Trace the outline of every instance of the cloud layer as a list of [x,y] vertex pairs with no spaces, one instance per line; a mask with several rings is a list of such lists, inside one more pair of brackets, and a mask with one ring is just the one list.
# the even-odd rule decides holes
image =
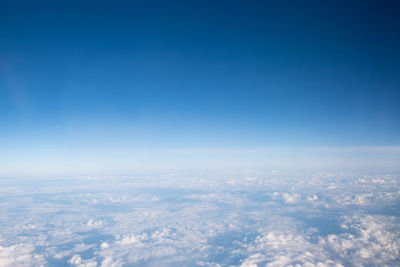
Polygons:
[[154,176],[146,175],[135,177],[85,177],[42,179],[2,179],[0,193],[0,266],[61,266],[67,264],[74,266],[289,266],[391,266],[400,264],[400,222],[398,206],[400,202],[400,178],[396,173],[374,175],[334,173],[227,172],[223,173],[171,173]]

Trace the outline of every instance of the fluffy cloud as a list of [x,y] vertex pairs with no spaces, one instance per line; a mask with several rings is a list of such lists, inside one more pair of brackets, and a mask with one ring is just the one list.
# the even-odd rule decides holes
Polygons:
[[230,172],[216,175],[177,174],[161,176],[157,178],[147,176],[143,179],[128,177],[97,177],[93,179],[70,178],[55,180],[33,180],[28,183],[19,181],[18,191],[15,186],[16,180],[3,180],[4,188],[1,192],[2,202],[0,206],[0,266],[55,266],[60,265],[116,267],[129,265],[152,266],[283,266],[395,266],[400,264],[400,225],[398,207],[400,200],[400,184],[397,174],[375,175],[364,175],[337,173],[235,173]]
[[97,266],[97,262],[93,260],[83,260],[80,255],[75,254],[68,262],[69,264],[74,265],[80,267],[95,267]]
[[88,227],[93,228],[99,228],[103,227],[104,223],[102,220],[96,220],[90,219],[87,224]]
[[341,234],[330,234],[324,237],[302,232],[301,229],[295,229],[295,225],[290,231],[270,231],[258,235],[253,243],[247,246],[249,257],[244,260],[242,266],[248,266],[252,264],[266,264],[266,266],[297,266],[296,263],[300,266],[363,266],[367,265],[380,266],[390,266],[394,265],[399,261],[400,241],[400,220],[394,217],[380,216],[362,216],[358,215],[351,218],[344,217],[345,222],[342,226],[349,231]]
[[31,244],[18,244],[13,246],[4,247],[0,245],[0,266],[8,267],[21,266],[45,266],[45,260],[43,255],[38,254],[34,253],[35,247]]

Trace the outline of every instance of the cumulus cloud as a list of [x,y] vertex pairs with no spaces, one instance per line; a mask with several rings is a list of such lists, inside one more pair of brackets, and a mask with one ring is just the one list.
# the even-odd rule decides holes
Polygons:
[[46,261],[43,256],[34,252],[35,248],[33,244],[16,244],[18,245],[13,245],[6,247],[0,245],[0,266],[8,267],[21,266],[45,266]]
[[266,173],[249,173],[231,173],[205,176],[192,174],[188,175],[167,174],[161,178],[98,177],[94,180],[69,178],[52,183],[46,180],[24,183],[18,188],[14,187],[15,180],[4,181],[1,195],[4,200],[0,206],[0,266],[34,266],[59,265],[116,267],[133,265],[148,266],[283,266],[400,266],[400,225],[398,207],[400,200],[400,184],[397,174],[367,175],[336,173],[283,173],[277,171]]
[[97,266],[97,262],[93,260],[89,259],[87,260],[83,260],[80,255],[76,254],[68,261],[69,264],[74,265],[80,267],[95,267]]
[[377,266],[391,266],[399,262],[400,241],[400,220],[394,217],[378,216],[362,216],[358,215],[351,218],[344,218],[345,222],[344,227],[352,233],[347,232],[340,234],[330,234],[326,237],[320,236],[315,237],[312,235],[302,232],[298,229],[290,231],[272,231],[263,233],[257,236],[254,242],[247,246],[249,256],[242,263],[243,266],[248,266],[252,264],[266,264],[266,266],[289,266],[299,264],[302,266],[364,266],[368,265]]
[[125,263],[120,260],[115,260],[108,256],[106,257],[105,257],[101,263],[101,267],[122,267],[124,264]]
[[102,220],[96,220],[90,219],[87,224],[88,227],[93,228],[99,228],[103,227],[104,223]]

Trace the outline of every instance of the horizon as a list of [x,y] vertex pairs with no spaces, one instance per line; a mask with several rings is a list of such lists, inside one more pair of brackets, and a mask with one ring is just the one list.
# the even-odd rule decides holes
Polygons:
[[[395,3],[378,4],[373,1],[348,3],[308,1],[295,3],[277,2],[207,2],[185,3],[180,1],[148,3],[124,2],[108,3],[104,1],[88,2],[33,3],[26,0],[22,6],[6,0],[2,3],[1,24],[2,39],[0,47],[0,114],[1,128],[0,137],[1,157],[6,159],[9,153],[23,156],[37,150],[52,150],[52,153],[36,155],[51,164],[53,158],[62,158],[64,150],[75,149],[74,159],[81,159],[81,165],[89,160],[78,153],[98,157],[95,150],[142,149],[243,149],[289,147],[353,147],[400,146],[399,72],[400,46]],[[2,166],[0,172],[18,174],[19,168],[5,170]],[[46,169],[46,164],[36,162],[38,169]],[[19,166],[18,157],[10,165]],[[85,171],[98,171],[93,165]],[[397,154],[391,160],[398,160]]]
[[314,266],[323,267],[400,266],[400,1],[234,0],[149,0],[145,1],[65,0],[0,0],[0,267],[247,267]]

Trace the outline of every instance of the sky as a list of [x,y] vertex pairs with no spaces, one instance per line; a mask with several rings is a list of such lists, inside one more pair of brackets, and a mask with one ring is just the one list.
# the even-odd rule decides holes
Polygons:
[[0,175],[63,172],[117,171],[126,172],[139,168],[197,166],[225,167],[239,163],[252,167],[273,165],[292,166],[324,160],[329,166],[333,162],[345,163],[352,159],[358,163],[397,166],[400,158],[400,63],[399,4],[394,1],[92,1],[4,1],[0,1],[0,161]]

